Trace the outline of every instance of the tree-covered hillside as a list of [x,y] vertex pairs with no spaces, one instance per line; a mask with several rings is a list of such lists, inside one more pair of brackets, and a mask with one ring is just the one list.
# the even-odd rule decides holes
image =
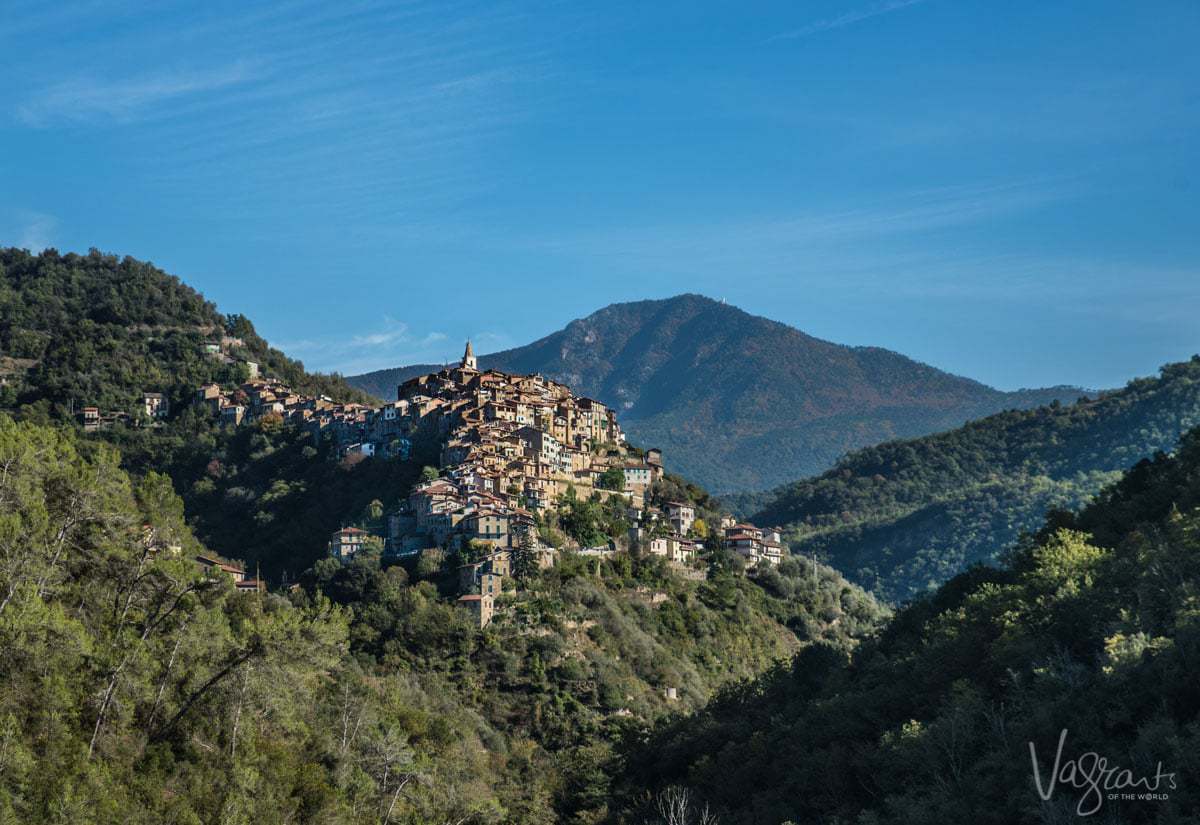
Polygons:
[[202,550],[182,521],[182,507],[165,478],[153,473],[134,484],[118,466],[111,447],[0,417],[0,610],[0,823],[187,823],[384,822],[413,822],[446,821],[501,810],[497,789],[508,775],[519,776],[521,759],[484,747],[501,736],[435,679],[421,680],[405,673],[367,674],[349,654],[350,614],[317,597],[298,607],[281,596],[235,592],[231,580],[203,577],[192,557]]
[[[876,347],[849,347],[817,339],[793,328],[699,295],[680,295],[671,299],[614,304],[526,346],[480,357],[480,366],[521,373],[543,373],[615,408],[633,442],[663,448],[672,469],[718,493],[762,489],[805,475],[822,472],[848,451],[890,439],[925,435],[1006,409],[1031,407],[1057,400],[1074,401],[1083,391],[1069,387],[1003,392]],[[392,398],[398,383],[429,368],[409,367],[350,377],[350,383],[385,398]]]
[[156,471],[168,474],[185,503],[188,522],[207,546],[226,556],[261,566],[262,574],[274,581],[294,577],[324,555],[332,531],[358,520],[374,501],[383,501],[390,507],[407,494],[422,469],[419,461],[380,460],[337,460],[327,439],[315,442],[306,433],[272,418],[237,428],[220,427],[208,416],[191,410],[165,428],[118,428],[95,436],[121,449],[124,466],[136,475]]
[[[35,256],[22,249],[0,247],[0,408],[26,408],[62,419],[88,405],[124,413],[133,412],[144,392],[163,392],[176,406],[190,400],[197,385],[209,382],[230,383],[246,379],[244,360],[257,363],[264,374],[275,376],[299,391],[345,399],[365,399],[367,395],[350,387],[340,377],[307,373],[301,363],[268,346],[245,316],[222,314],[196,291],[146,262],[99,253],[61,255],[51,249]],[[230,364],[206,352],[204,344],[226,338]]]
[[629,556],[603,562],[567,554],[558,568],[529,575],[500,598],[504,608],[483,631],[444,591],[456,559],[387,566],[366,550],[347,566],[326,559],[304,575],[298,588],[282,594],[236,592],[228,579],[204,577],[192,558],[205,550],[183,522],[183,506],[166,478],[152,471],[132,482],[108,443],[0,416],[0,716],[0,822],[157,824],[162,823],[520,823],[595,822],[609,814],[607,792],[615,745],[671,713],[701,707],[720,685],[761,672],[773,662],[817,642],[847,652],[875,627],[882,613],[871,598],[826,567],[814,571],[790,563],[757,584],[734,571],[730,559],[718,556],[707,582],[682,581],[656,558]]
[[[819,645],[807,649],[789,666],[725,692],[700,714],[667,723],[628,750],[619,789],[624,811],[613,822],[645,822],[650,794],[664,786],[684,786],[695,804],[709,803],[725,825],[791,822],[1015,825],[1076,822],[1086,813],[1099,822],[1183,824],[1200,819],[1200,681],[1200,431],[1191,432],[1174,455],[1141,462],[1077,516],[1056,513],[1038,534],[1015,546],[1002,569],[975,568],[900,611],[879,636],[850,655]],[[1110,798],[1109,794],[1157,792],[1161,798],[1127,800]],[[1056,750],[1065,731],[1058,783],[1052,786]],[[1035,784],[1031,745],[1037,758],[1045,801]],[[1097,774],[1097,758],[1105,760],[1109,773]]]
[[[186,503],[187,518],[207,546],[227,556],[262,566],[263,573],[276,581],[287,570],[294,576],[322,554],[330,533],[379,496],[394,499],[407,491],[420,468],[398,462],[337,463],[328,459],[329,447],[269,420],[248,428],[220,428],[212,415],[190,406],[196,387],[209,381],[229,386],[248,379],[245,361],[255,361],[263,375],[279,378],[298,391],[346,400],[370,400],[339,377],[307,373],[301,363],[268,346],[244,315],[224,315],[194,290],[150,264],[95,252],[84,255],[0,250],[0,405],[26,421],[70,421],[85,404],[125,414],[135,410],[145,391],[166,393],[173,413],[161,426],[143,427],[137,416],[88,437],[119,446],[124,466],[139,477],[154,471],[168,474]],[[210,343],[218,343],[223,359],[205,350]]]
[[1162,368],[1159,377],[1135,380],[1123,389],[1073,404],[1001,413],[944,433],[913,440],[891,442],[855,452],[818,477],[787,485],[768,495],[735,497],[731,502],[758,523],[783,525],[794,553],[816,554],[860,583],[890,598],[902,599],[941,583],[974,562],[991,560],[1025,530],[1035,529],[1047,509],[1079,507],[1124,469],[1175,444],[1182,433],[1200,423],[1200,356]]

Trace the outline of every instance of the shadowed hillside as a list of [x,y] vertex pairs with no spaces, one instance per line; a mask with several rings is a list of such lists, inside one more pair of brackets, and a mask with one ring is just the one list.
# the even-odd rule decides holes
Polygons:
[[[701,713],[662,724],[650,737],[631,742],[616,785],[613,823],[648,822],[655,788],[685,786],[696,805],[709,804],[721,823],[874,823],[1010,825],[1085,821],[1170,824],[1195,822],[1200,800],[1193,777],[1200,768],[1200,689],[1194,676],[1200,656],[1195,584],[1200,573],[1200,441],[1195,430],[1183,439],[1176,454],[1141,462],[1081,512],[1052,514],[1039,534],[1016,545],[1001,569],[975,568],[899,612],[879,635],[848,656],[831,648],[809,647],[787,666],[725,692]],[[1086,766],[1089,752],[1143,782],[1134,791],[1155,791],[1155,798],[1126,798],[1083,780],[1060,782],[1044,800],[1034,783],[1031,744],[1047,786],[1061,735],[1063,775],[1070,759]]]
[[1033,410],[1007,412],[974,422],[956,430],[909,441],[896,441],[857,451],[820,476],[781,487],[772,493],[731,497],[729,503],[759,523],[782,525],[793,552],[816,553],[861,583],[897,600],[938,584],[976,561],[989,561],[1023,531],[1035,528],[1046,510],[1077,508],[1135,462],[1171,448],[1183,433],[1200,423],[1200,356],[1190,361],[1164,366],[1159,377],[1135,380],[1125,388],[1068,406],[1053,405]]

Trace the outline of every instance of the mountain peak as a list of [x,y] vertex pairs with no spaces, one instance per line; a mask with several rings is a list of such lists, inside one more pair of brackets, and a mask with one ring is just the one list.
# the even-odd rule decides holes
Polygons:
[[[797,329],[701,294],[687,293],[664,298],[610,304],[531,344],[479,357],[480,367],[520,373],[542,373],[618,410],[633,442],[662,446],[671,467],[717,491],[759,489],[825,470],[849,450],[898,437],[913,437],[958,426],[968,420],[1013,407],[1030,407],[1056,399],[1074,400],[1079,389],[1005,393],[877,347],[849,347],[813,337]],[[350,383],[381,397],[393,397],[397,383],[429,368],[419,365],[349,377]]]

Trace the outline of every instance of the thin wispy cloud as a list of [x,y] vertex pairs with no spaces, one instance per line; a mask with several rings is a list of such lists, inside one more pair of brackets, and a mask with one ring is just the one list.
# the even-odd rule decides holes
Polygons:
[[59,225],[58,219],[52,215],[35,211],[19,210],[14,215],[17,228],[15,234],[15,246],[22,248],[34,253],[39,253],[45,249],[53,246],[53,239]]
[[1020,180],[998,184],[964,185],[920,189],[851,208],[809,213],[796,218],[767,223],[762,230],[767,234],[811,241],[854,241],[871,236],[921,233],[954,226],[966,225],[997,217],[1036,209],[1050,203],[1075,196],[1080,191],[1076,181],[1061,180]]
[[17,117],[28,126],[42,127],[65,121],[85,121],[97,118],[129,120],[164,102],[222,90],[245,82],[253,76],[247,64],[240,62],[214,69],[167,72],[155,75],[104,81],[96,78],[80,78],[59,82],[35,92],[17,108]]
[[452,351],[458,345],[450,343],[448,334],[436,330],[423,333],[414,333],[409,324],[386,316],[379,327],[345,336],[312,336],[302,339],[272,342],[279,348],[290,355],[301,358],[309,367],[323,371],[337,371],[347,375],[414,363],[443,363],[457,356]]
[[[856,320],[855,306],[893,295],[895,327],[923,322],[939,299],[966,318],[987,300],[1042,307],[1047,289],[1066,279],[1091,284],[1095,274],[1046,256],[1125,256],[1133,283],[1154,263],[1194,264],[1196,219],[1189,207],[1199,115],[1193,90],[1200,19],[1184,3],[1150,19],[1128,4],[1108,4],[1090,27],[1061,4],[1037,4],[1037,27],[1020,11],[1005,15],[939,14],[950,6],[918,0],[819,0],[755,21],[730,4],[706,3],[684,21],[670,4],[485,3],[478,0],[214,0],[201,4],[128,0],[5,0],[0,34],[0,181],[10,199],[55,213],[61,224],[0,210],[0,232],[11,244],[91,247],[154,258],[282,338],[314,367],[350,371],[398,363],[458,360],[465,335],[498,319],[519,344],[603,303],[656,290],[771,296],[773,306],[806,306],[819,291],[838,296],[821,314],[832,338],[875,335]],[[827,48],[869,36],[871,49],[855,50],[852,72]],[[510,342],[473,335],[478,352],[501,348]],[[382,320],[388,306],[406,317],[408,328]],[[431,285],[455,287],[451,307],[445,301]],[[556,290],[566,272],[581,289]],[[498,289],[516,278],[529,290]],[[1101,325],[1092,342],[1114,335]]]
[[[81,4],[71,16],[75,40],[51,37],[56,22],[31,14],[28,23],[47,44],[35,64],[14,64],[23,76],[0,99],[18,125],[41,129],[77,125],[123,127],[127,150],[164,193],[187,192],[190,204],[226,218],[261,225],[270,210],[279,210],[274,193],[288,191],[288,223],[318,215],[356,227],[413,220],[437,206],[452,206],[493,187],[496,171],[486,160],[489,145],[511,133],[541,101],[536,90],[569,38],[531,35],[531,12],[512,6],[415,2],[401,4],[352,0],[334,7],[312,0],[267,4],[252,3],[189,9],[162,7],[129,16],[129,25],[92,31],[103,20]],[[179,67],[180,54],[202,62]],[[100,67],[95,74],[78,72],[79,66]]]
[[[449,339],[444,332],[432,331],[419,338],[412,334],[408,324],[390,319],[385,319],[385,328],[379,331],[352,336],[341,349],[345,352],[351,353],[402,345],[423,350],[441,344]],[[335,349],[340,347],[335,345]]]
[[515,346],[512,336],[504,332],[487,330],[474,333],[470,336],[477,353],[485,354],[505,350]]
[[814,21],[799,28],[772,36],[768,41],[792,40],[806,37],[830,30],[838,29],[926,2],[926,0],[887,0],[883,2],[849,11],[841,15]]
[[350,348],[370,348],[388,346],[400,342],[411,342],[408,324],[390,319],[385,319],[387,327],[383,330],[367,334],[356,335],[351,338],[349,344]]
[[1078,180],[1063,178],[1026,180],[995,184],[967,184],[911,190],[850,205],[832,204],[791,214],[739,220],[599,229],[571,235],[560,233],[554,237],[527,239],[529,246],[556,252],[619,257],[632,266],[655,267],[684,259],[692,265],[735,265],[748,261],[780,263],[802,256],[811,257],[819,251],[855,249],[865,244],[904,243],[934,232],[1030,213],[1056,202],[1076,197],[1083,191]]

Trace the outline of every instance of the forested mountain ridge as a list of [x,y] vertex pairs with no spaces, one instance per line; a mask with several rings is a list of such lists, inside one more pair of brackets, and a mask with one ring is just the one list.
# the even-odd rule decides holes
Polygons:
[[1200,423],[1200,356],[1162,368],[1158,377],[1133,380],[1125,388],[1073,404],[1007,412],[969,423],[960,429],[912,440],[889,442],[852,453],[823,475],[784,486],[766,495],[733,497],[730,502],[760,523],[781,525],[794,553],[817,554],[855,580],[891,598],[903,599],[944,581],[973,562],[992,560],[1024,530],[1035,529],[1046,510],[1078,508],[1121,472],[1141,459],[1172,448],[1182,434]]
[[[647,801],[656,789],[683,785],[696,805],[709,804],[724,825],[794,822],[1012,825],[1077,821],[1082,813],[1106,822],[1183,825],[1200,817],[1200,685],[1195,678],[1200,657],[1200,626],[1196,587],[1200,579],[1200,431],[1185,436],[1176,454],[1140,462],[1078,515],[1054,513],[1039,533],[1015,546],[1001,569],[975,568],[901,610],[878,636],[850,655],[813,645],[789,666],[725,692],[698,715],[667,722],[644,742],[635,742],[622,754],[617,823],[640,823],[653,813]],[[1126,792],[1158,796],[1125,801],[1115,777],[1127,769]],[[1032,746],[1049,799],[1041,799],[1033,778]],[[1056,749],[1064,736],[1060,781],[1052,785]],[[1102,777],[1091,771],[1098,757],[1114,772]]]
[[[63,419],[89,405],[127,414],[135,410],[144,392],[163,392],[172,404],[183,405],[201,383],[245,380],[245,361],[254,361],[263,373],[278,377],[297,390],[347,400],[367,398],[337,376],[308,373],[301,364],[266,344],[245,316],[220,314],[215,305],[179,280],[148,263],[93,251],[85,255],[49,250],[35,256],[22,249],[0,248],[0,404],[0,408],[24,407]],[[229,341],[225,360],[205,351],[205,343]]]
[[[481,367],[520,373],[542,373],[616,408],[632,441],[665,449],[673,469],[716,492],[764,488],[826,469],[849,450],[883,441],[943,430],[1004,409],[1025,408],[1077,397],[1084,391],[1069,387],[1003,392],[876,347],[848,347],[817,339],[793,328],[696,294],[611,305],[527,346],[479,357]],[[348,382],[379,397],[392,398],[399,382],[432,368],[413,366],[348,377]]]

